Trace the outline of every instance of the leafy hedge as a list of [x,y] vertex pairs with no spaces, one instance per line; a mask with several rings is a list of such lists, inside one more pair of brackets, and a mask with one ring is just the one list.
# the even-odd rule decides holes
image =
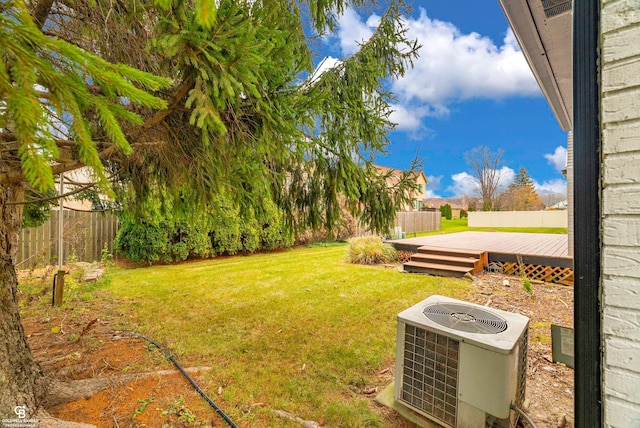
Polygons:
[[285,226],[281,213],[273,203],[265,201],[262,212],[258,214],[252,212],[244,213],[221,197],[208,213],[199,216],[195,215],[164,213],[160,206],[152,207],[143,215],[124,212],[120,214],[120,226],[116,240],[116,247],[119,252],[134,262],[181,261],[191,257],[213,257],[219,254],[235,254],[241,252],[253,252],[264,249],[273,249],[293,246],[294,236]]

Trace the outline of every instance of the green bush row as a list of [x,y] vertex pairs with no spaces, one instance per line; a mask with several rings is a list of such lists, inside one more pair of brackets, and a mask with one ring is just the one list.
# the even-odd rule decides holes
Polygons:
[[263,212],[257,215],[253,212],[241,213],[240,209],[221,198],[210,212],[201,216],[165,213],[157,207],[153,207],[142,215],[124,212],[120,216],[120,226],[115,244],[118,252],[134,262],[143,262],[152,263],[158,261],[168,262],[185,260],[190,257],[213,257],[219,254],[234,254],[242,252],[254,252],[260,250],[268,250],[292,246],[294,242],[294,234],[285,227],[281,213],[273,203],[265,201]]

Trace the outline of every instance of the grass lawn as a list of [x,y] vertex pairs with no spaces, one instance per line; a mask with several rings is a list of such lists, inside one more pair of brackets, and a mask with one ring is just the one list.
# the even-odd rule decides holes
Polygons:
[[[446,233],[453,233],[467,231],[493,231],[508,232],[531,233],[567,234],[567,228],[517,228],[513,227],[497,228],[469,227],[467,222],[468,218],[447,220],[442,217],[441,230],[429,232],[422,232],[415,234],[415,236],[424,236],[441,234]],[[414,236],[414,234],[408,234],[408,238]]]
[[220,386],[225,388],[219,403],[239,424],[252,427],[299,426],[273,415],[272,409],[281,409],[324,426],[339,427],[385,427],[385,421],[372,407],[368,396],[353,391],[374,386],[382,387],[379,372],[391,365],[395,357],[396,314],[434,293],[464,299],[472,290],[468,281],[399,273],[396,269],[351,265],[344,261],[346,249],[345,245],[299,249],[277,253],[214,259],[207,261],[133,269],[111,268],[102,288],[112,296],[124,320],[122,327],[151,337],[170,349],[183,365],[206,365],[212,367],[202,388],[213,397]]

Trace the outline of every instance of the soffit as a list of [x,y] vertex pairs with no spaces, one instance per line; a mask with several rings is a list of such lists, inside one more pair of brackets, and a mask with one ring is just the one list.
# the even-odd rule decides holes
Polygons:
[[565,0],[498,0],[529,64],[542,90],[562,129],[569,132],[572,128],[573,105],[572,84],[572,20],[570,4]]

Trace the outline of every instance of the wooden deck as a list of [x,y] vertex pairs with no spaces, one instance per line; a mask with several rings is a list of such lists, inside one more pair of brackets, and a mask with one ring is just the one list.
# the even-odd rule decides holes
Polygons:
[[470,250],[488,251],[489,255],[489,261],[512,262],[516,260],[520,255],[525,263],[550,266],[573,267],[573,259],[568,256],[568,236],[564,234],[509,233],[509,232],[469,232],[462,232],[388,241],[398,249],[415,252],[417,248],[423,246]]

